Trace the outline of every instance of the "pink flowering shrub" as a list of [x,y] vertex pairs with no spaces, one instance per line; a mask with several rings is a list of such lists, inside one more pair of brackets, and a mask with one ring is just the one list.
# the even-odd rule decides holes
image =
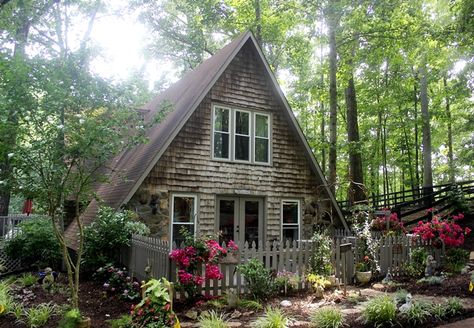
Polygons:
[[393,234],[397,235],[406,233],[406,230],[404,226],[402,221],[398,219],[397,213],[391,213],[390,217],[380,216],[376,217],[372,222],[372,229],[374,230],[383,232],[386,235]]
[[467,228],[463,229],[456,221],[463,219],[465,216],[461,213],[457,215],[453,215],[443,219],[438,216],[434,216],[430,222],[424,222],[420,221],[416,227],[412,230],[413,234],[420,236],[424,240],[432,240],[435,246],[440,246],[442,241],[447,246],[456,247],[461,246],[464,242],[465,236],[471,232],[471,229]]
[[[211,239],[202,239],[204,238],[195,239],[190,235],[185,233],[185,238],[184,247],[172,251],[169,256],[172,261],[176,263],[178,270],[177,278],[178,278],[177,287],[187,292],[190,298],[196,297],[197,293],[197,288],[203,284],[206,280],[211,280],[215,279],[220,280],[223,276],[218,264],[220,260],[226,256],[230,252],[235,251],[239,248],[233,241],[229,241],[228,245],[224,248],[215,240]],[[204,276],[198,275],[198,269],[204,267]]]

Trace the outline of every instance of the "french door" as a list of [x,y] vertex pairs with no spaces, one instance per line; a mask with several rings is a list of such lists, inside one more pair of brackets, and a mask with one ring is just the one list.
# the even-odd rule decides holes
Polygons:
[[230,240],[239,241],[246,241],[250,244],[255,241],[256,245],[262,239],[263,233],[263,198],[241,197],[223,197],[217,197],[217,229],[221,236],[220,240],[227,242]]

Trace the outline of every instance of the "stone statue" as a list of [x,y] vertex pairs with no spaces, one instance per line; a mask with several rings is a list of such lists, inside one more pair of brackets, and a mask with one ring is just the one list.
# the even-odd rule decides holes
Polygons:
[[412,306],[412,296],[409,292],[406,296],[405,301],[406,302],[402,305],[401,305],[399,309],[401,313],[405,313],[409,311]]
[[434,275],[435,274],[436,266],[436,261],[435,261],[433,256],[432,255],[428,255],[426,261],[425,273],[425,277],[430,277]]

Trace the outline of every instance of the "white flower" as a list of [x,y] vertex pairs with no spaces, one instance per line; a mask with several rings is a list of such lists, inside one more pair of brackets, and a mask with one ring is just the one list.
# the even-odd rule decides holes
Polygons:
[[79,123],[82,124],[84,124],[85,121],[82,117],[80,120],[79,118]]
[[10,153],[6,156],[9,158],[10,158],[14,156],[14,153]]
[[59,129],[63,129],[64,127],[65,126],[61,124],[56,127]]

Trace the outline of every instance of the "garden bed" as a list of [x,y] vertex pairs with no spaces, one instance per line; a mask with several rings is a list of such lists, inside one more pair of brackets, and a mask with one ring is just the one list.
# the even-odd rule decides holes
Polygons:
[[[102,287],[93,281],[83,281],[80,286],[79,300],[81,313],[91,318],[91,326],[95,328],[98,327],[110,327],[106,320],[115,319],[129,312],[132,302],[128,302],[122,299],[117,295],[110,295],[104,294]],[[44,290],[41,285],[37,284],[33,286],[25,288],[14,288],[13,295],[16,299],[22,299],[26,307],[29,307],[50,302],[59,306],[67,305],[69,296],[66,286],[62,278],[57,284],[53,293]],[[0,328],[12,328],[10,327],[20,328],[27,327],[26,323],[16,322],[14,315],[10,314],[0,317]],[[57,315],[52,315],[45,327],[57,327],[61,317]]]

